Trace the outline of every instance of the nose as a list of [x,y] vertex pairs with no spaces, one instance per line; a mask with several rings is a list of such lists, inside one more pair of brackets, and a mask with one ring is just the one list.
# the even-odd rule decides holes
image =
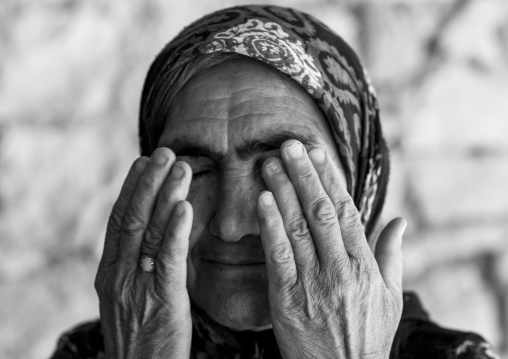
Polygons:
[[235,242],[248,235],[255,236],[259,236],[260,232],[256,212],[257,199],[260,193],[264,188],[264,184],[254,179],[244,178],[232,178],[221,181],[220,192],[215,214],[210,222],[210,233],[224,241],[229,242]]

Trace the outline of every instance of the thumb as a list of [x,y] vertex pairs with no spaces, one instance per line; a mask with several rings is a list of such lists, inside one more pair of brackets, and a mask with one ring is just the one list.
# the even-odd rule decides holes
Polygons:
[[375,258],[379,268],[382,277],[386,286],[395,298],[400,297],[402,292],[402,274],[403,270],[402,239],[407,223],[405,219],[401,218],[395,218],[382,231],[377,242],[375,252]]

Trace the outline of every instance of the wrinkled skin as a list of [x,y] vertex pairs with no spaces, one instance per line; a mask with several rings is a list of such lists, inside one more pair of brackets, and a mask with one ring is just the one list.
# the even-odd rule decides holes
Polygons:
[[[150,160],[144,156],[136,160],[131,168],[109,219],[104,249],[96,278],[95,285],[100,301],[100,311],[107,358],[155,358],[162,357],[181,358],[188,357],[192,327],[190,315],[190,303],[186,285],[186,267],[185,262],[188,251],[188,242],[192,221],[192,209],[189,203],[183,200],[187,195],[191,170],[184,161],[174,166],[175,156],[169,149],[156,149]],[[138,266],[141,252],[156,256],[156,273],[142,272]],[[159,242],[155,248],[152,243]]]
[[[96,278],[107,358],[189,358],[191,331],[189,296],[216,321],[235,330],[257,330],[272,326],[283,358],[387,358],[402,310],[402,258],[400,246],[405,221],[393,220],[381,233],[374,256],[368,245],[355,206],[344,185],[344,175],[326,120],[311,98],[295,83],[284,80],[253,60],[238,60],[193,78],[177,97],[156,151],[150,158],[142,157],[135,161],[110,217],[103,256]],[[143,273],[138,265],[142,252],[157,257],[155,273]],[[183,170],[182,178],[171,176],[177,167]],[[289,155],[295,147],[298,154],[295,158]]]
[[308,154],[298,141],[289,141],[282,146],[282,159],[270,159],[263,167],[263,175],[270,191],[264,192],[260,197],[258,208],[262,240],[266,255],[269,275],[269,294],[273,328],[281,351],[285,358],[306,358],[316,356],[322,358],[388,358],[392,341],[399,321],[402,307],[400,279],[392,275],[400,270],[390,264],[383,268],[384,254],[401,266],[401,262],[392,246],[400,246],[399,220],[387,227],[381,244],[377,263],[367,243],[356,208],[334,166],[328,163],[324,151],[320,148],[314,148]]

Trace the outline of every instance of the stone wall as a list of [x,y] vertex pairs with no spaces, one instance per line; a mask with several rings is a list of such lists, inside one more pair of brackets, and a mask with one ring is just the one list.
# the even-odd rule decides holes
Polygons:
[[[238,0],[142,1],[3,0],[0,9],[0,318],[0,358],[38,358],[50,355],[59,332],[79,322],[99,315],[93,282],[108,215],[128,167],[137,154],[136,122],[140,89],[148,66],[159,49],[188,22],[215,9],[245,2]],[[504,0],[334,0],[282,0],[273,3],[295,7],[310,12],[339,32],[360,54],[369,69],[380,97],[384,126],[391,147],[393,162],[391,182],[384,219],[402,215],[410,221],[404,243],[405,263],[405,288],[417,291],[434,319],[446,326],[482,333],[508,359],[508,131],[508,2]]]

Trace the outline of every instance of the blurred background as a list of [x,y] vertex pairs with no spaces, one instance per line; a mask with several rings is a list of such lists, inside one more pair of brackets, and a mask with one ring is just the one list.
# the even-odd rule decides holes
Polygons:
[[[131,161],[138,155],[137,116],[140,92],[147,68],[159,49],[189,22],[213,10],[245,2],[240,0],[144,1],[1,0],[0,15],[0,358],[48,358],[60,333],[79,322],[98,317],[98,304],[93,283],[109,213]],[[417,291],[433,319],[444,326],[481,333],[508,359],[508,0],[282,0],[272,2],[309,12],[333,28],[355,48],[367,66],[380,97],[384,129],[391,147],[393,166],[384,220],[401,215],[410,221],[404,243],[405,265],[405,289]]]

